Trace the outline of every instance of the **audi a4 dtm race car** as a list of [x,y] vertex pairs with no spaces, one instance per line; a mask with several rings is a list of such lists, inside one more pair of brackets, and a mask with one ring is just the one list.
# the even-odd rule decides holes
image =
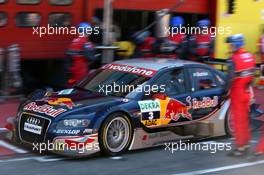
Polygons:
[[86,156],[99,151],[112,155],[116,155],[125,151],[161,145],[169,141],[176,141],[182,139],[195,139],[206,138],[231,134],[229,115],[228,114],[230,102],[227,96],[226,77],[223,73],[203,64],[188,61],[169,59],[130,59],[132,60],[117,61],[106,65],[91,73],[82,81],[72,88],[55,92],[35,93],[27,101],[20,106],[17,116],[13,122],[12,138],[18,142],[36,147],[45,144],[49,145],[44,148],[56,153],[73,156]]

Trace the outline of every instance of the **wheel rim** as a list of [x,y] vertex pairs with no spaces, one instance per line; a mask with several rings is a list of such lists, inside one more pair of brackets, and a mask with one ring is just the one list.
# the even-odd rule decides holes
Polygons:
[[107,125],[106,130],[105,138],[107,148],[112,152],[119,152],[123,150],[126,146],[128,142],[130,133],[130,128],[128,123],[125,118],[120,117],[118,117],[114,119]]
[[227,118],[228,116],[227,121],[228,121],[227,124],[230,136],[231,135],[233,135],[234,131],[232,119],[231,114],[231,112],[228,112],[228,114]]

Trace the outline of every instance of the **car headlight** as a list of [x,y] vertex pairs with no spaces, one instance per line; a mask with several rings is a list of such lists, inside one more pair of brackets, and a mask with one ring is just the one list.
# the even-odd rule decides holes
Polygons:
[[62,120],[59,125],[61,126],[68,127],[88,127],[89,123],[90,125],[90,120],[86,119],[64,119],[66,120]]

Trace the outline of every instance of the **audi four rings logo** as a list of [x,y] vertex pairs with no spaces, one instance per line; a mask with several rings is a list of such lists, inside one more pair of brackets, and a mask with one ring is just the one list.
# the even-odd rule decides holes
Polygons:
[[27,117],[27,122],[31,124],[38,125],[40,124],[40,119],[35,118],[31,117],[29,117],[28,119]]

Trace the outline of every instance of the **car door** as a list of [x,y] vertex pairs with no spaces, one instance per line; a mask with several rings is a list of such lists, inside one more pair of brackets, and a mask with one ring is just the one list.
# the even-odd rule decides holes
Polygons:
[[187,69],[189,74],[190,82],[191,96],[186,99],[187,102],[190,107],[190,112],[192,116],[193,120],[203,119],[208,117],[214,113],[219,109],[220,109],[221,104],[224,99],[224,82],[221,78],[217,73],[216,71],[207,67],[199,66],[195,66]]
[[[173,126],[173,125],[192,120],[192,118],[188,110],[187,101],[186,103],[186,98],[190,96],[190,93],[187,88],[188,83],[187,82],[186,71],[183,67],[178,68],[172,68],[165,71],[159,76],[154,81],[152,86],[164,87],[160,88],[159,92],[153,95],[145,97],[145,100],[139,102],[141,107],[142,117],[141,121],[145,126],[150,127],[162,127]],[[146,110],[147,106],[155,106],[155,110],[153,107],[151,110]]]

